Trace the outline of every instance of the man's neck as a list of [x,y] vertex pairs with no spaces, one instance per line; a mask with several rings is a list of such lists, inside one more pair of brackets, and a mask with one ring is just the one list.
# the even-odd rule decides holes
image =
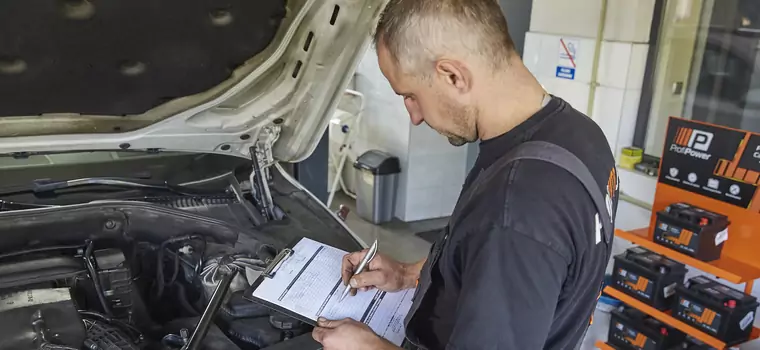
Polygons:
[[487,140],[505,134],[535,114],[543,108],[543,103],[546,93],[544,89],[522,63],[518,61],[513,63],[509,69],[503,72],[502,76],[494,79],[493,89],[490,89],[488,95],[483,103],[477,123],[480,140]]

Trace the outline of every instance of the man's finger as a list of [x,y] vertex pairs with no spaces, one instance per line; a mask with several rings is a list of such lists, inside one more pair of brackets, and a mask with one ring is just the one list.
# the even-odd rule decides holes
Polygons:
[[332,320],[328,320],[324,318],[320,317],[318,320],[318,328],[331,329],[335,328],[341,325],[349,320],[350,319]]
[[323,343],[325,337],[330,330],[325,328],[317,327],[315,327],[312,333],[312,335],[313,339],[321,344]]
[[350,284],[352,288],[372,287],[384,283],[384,274],[380,271],[367,271],[359,274],[350,279]]
[[342,261],[342,278],[344,285],[348,284],[350,279],[353,275],[356,268],[367,253],[369,249],[366,249],[361,251],[348,254],[345,255]]

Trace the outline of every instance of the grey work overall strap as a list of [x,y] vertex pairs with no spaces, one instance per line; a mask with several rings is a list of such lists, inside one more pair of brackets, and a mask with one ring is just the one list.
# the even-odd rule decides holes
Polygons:
[[551,143],[543,141],[531,141],[518,145],[516,149],[504,157],[499,163],[510,163],[519,160],[537,160],[550,163],[564,169],[576,177],[582,184],[590,196],[594,204],[599,215],[603,230],[603,238],[605,243],[609,243],[613,234],[613,222],[607,209],[605,197],[600,188],[597,182],[587,167],[579,158],[569,151],[561,147]]
[[[545,161],[564,169],[576,177],[583,185],[594,203],[602,225],[602,238],[605,244],[611,244],[614,227],[611,216],[607,209],[605,197],[596,181],[586,165],[576,156],[569,151],[561,147],[551,143],[542,141],[530,141],[520,145],[502,161],[506,163],[524,159]],[[587,326],[575,347],[576,350],[580,349],[587,333],[589,327]]]

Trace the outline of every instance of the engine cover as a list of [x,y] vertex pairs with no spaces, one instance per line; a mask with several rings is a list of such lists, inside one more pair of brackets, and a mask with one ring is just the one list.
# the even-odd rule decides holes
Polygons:
[[54,289],[38,289],[9,293],[0,295],[0,348],[17,350],[38,349],[45,343],[72,347],[77,349],[82,347],[86,335],[83,322],[71,297],[71,291],[67,288],[58,288]]

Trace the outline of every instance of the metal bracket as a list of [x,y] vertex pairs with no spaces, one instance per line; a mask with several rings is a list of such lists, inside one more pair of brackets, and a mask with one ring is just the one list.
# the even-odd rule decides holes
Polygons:
[[262,216],[268,220],[276,219],[273,200],[269,186],[269,167],[275,163],[272,152],[272,147],[274,143],[279,137],[281,128],[278,126],[266,126],[260,133],[255,145],[249,148],[252,164],[252,171],[249,179],[254,193],[254,197],[258,200]]
[[291,256],[295,252],[289,248],[284,248],[272,261],[268,261],[268,265],[266,269],[262,272],[262,276],[267,278],[271,278],[275,276],[276,271],[281,263],[287,258]]

